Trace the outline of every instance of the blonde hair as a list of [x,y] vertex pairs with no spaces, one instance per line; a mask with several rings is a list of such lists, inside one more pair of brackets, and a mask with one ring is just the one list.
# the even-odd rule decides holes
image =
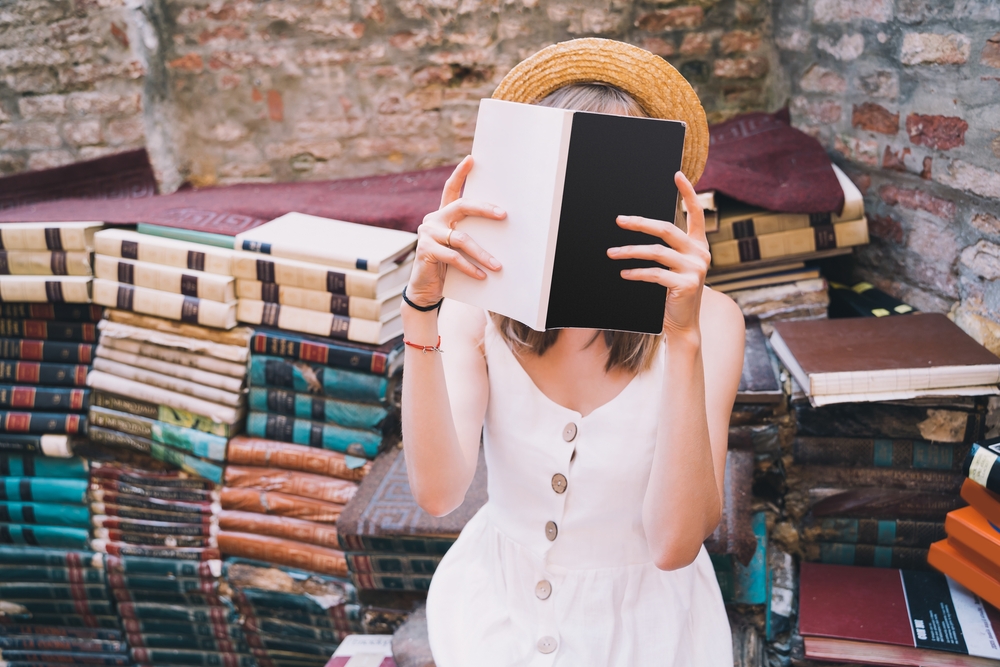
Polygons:
[[[648,116],[636,100],[622,90],[607,84],[594,82],[571,84],[558,89],[538,102],[540,106],[632,116]],[[654,360],[661,337],[656,335],[606,330],[597,332],[592,342],[602,335],[609,352],[605,368],[606,373],[616,369],[637,373],[648,369]],[[560,333],[558,329],[539,332],[513,319],[494,313],[489,313],[501,337],[514,354],[535,354],[541,356],[555,343]]]

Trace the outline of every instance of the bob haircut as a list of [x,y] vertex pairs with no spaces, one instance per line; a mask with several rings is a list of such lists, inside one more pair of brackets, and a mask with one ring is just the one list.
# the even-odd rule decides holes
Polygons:
[[[539,101],[537,105],[566,109],[642,117],[647,115],[636,101],[624,91],[607,84],[594,82],[571,84],[558,89]],[[591,343],[602,335],[609,350],[605,371],[619,369],[634,373],[646,370],[651,366],[661,339],[659,335],[603,330],[597,333]],[[511,318],[493,313],[489,313],[501,337],[515,355],[528,354],[543,355],[556,341],[560,332],[556,329],[539,332]]]

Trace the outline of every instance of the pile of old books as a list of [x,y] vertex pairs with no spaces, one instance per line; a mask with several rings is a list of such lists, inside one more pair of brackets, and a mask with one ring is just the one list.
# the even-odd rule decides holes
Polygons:
[[91,253],[94,243],[95,232],[104,225],[99,222],[61,222],[57,223],[2,223],[0,229],[0,301],[35,303],[91,303]]
[[844,207],[839,213],[809,214],[781,213],[756,209],[731,200],[719,200],[719,230],[707,234],[712,254],[712,267],[707,281],[714,289],[728,293],[739,304],[745,315],[758,317],[769,334],[771,321],[825,318],[829,302],[826,283],[817,267],[808,264],[814,260],[849,253],[853,247],[868,243],[868,231],[861,192],[836,165],[831,165],[844,191]]
[[0,546],[0,652],[5,665],[79,664],[132,665],[106,581],[105,564],[102,555],[87,551],[29,546]]

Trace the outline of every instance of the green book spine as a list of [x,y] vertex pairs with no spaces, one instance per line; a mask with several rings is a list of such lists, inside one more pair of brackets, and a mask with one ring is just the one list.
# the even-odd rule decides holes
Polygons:
[[305,614],[320,616],[327,616],[329,611],[310,598],[296,594],[259,589],[241,589],[237,594],[237,599],[240,606],[247,605],[257,610],[259,616],[262,609],[293,611]]
[[205,417],[182,410],[137,400],[101,391],[93,391],[91,397],[91,405],[117,411],[135,415],[175,425],[194,429],[227,438],[237,434],[238,430],[235,424],[231,425],[213,421]]
[[82,528],[58,526],[26,525],[25,524],[0,524],[0,544],[50,547],[72,549],[85,549],[89,547],[89,530]]
[[3,625],[3,631],[9,635],[34,635],[47,638],[69,638],[95,640],[122,641],[125,635],[119,630],[115,629],[84,628],[78,627],[57,627],[29,624],[16,624],[8,625]]
[[107,600],[83,600],[77,599],[72,601],[46,600],[7,600],[24,610],[24,613],[33,615],[38,614],[51,614],[55,615],[68,614],[107,615],[112,617],[115,613],[113,603]]
[[388,410],[380,405],[350,402],[282,389],[255,387],[250,390],[248,400],[249,409],[260,412],[267,412],[331,423],[347,428],[366,430],[374,430],[379,428],[388,415]]
[[88,461],[80,457],[70,458],[55,458],[26,456],[18,454],[0,454],[0,477],[31,477],[73,479],[89,479],[89,473]]
[[193,592],[214,594],[218,586],[217,580],[208,580],[201,578],[176,578],[166,577],[125,575],[114,573],[108,575],[109,586],[133,590],[159,591],[180,593]]
[[806,550],[806,559],[823,563],[921,570],[929,569],[927,562],[928,549],[887,546],[823,542],[810,545]]
[[203,578],[218,577],[220,572],[220,563],[211,561],[203,562],[190,562],[161,558],[145,558],[106,556],[106,566],[109,572],[116,572],[131,575],[149,575],[169,577],[198,577]]
[[11,546],[0,546],[0,566],[5,567],[10,565],[46,566],[79,568],[83,567],[104,568],[104,555],[90,551],[67,550],[58,548],[46,548]]
[[10,582],[2,581],[0,585],[0,599],[15,600],[109,600],[108,589],[103,583],[99,585],[65,584],[48,584],[41,586],[36,582]]
[[247,433],[253,436],[322,448],[351,455],[373,459],[381,450],[383,439],[381,434],[340,427],[336,425],[259,412],[250,412],[247,421]]
[[335,615],[320,615],[308,614],[295,611],[260,608],[242,602],[238,605],[241,613],[248,618],[253,617],[259,620],[267,619],[293,623],[322,629],[349,632],[358,632],[362,631],[360,605],[352,604],[339,605],[330,609]]
[[205,232],[163,226],[146,223],[138,223],[136,232],[167,238],[231,249],[235,248],[235,237]]
[[174,605],[217,606],[225,604],[216,594],[191,593],[177,593],[160,591],[142,590],[112,589],[113,598],[120,603],[158,603]]
[[18,633],[11,633],[11,636],[0,636],[0,649],[34,650],[67,652],[108,653],[125,653],[128,649],[128,645],[122,641],[72,638],[65,636],[39,635],[22,635]]
[[193,428],[188,428],[135,415],[99,407],[92,407],[88,414],[91,425],[114,430],[177,448],[198,457],[219,461],[225,461],[226,446],[228,441],[226,437],[215,435]]
[[0,411],[0,432],[9,433],[27,433],[44,435],[53,434],[82,434],[87,432],[87,418],[83,415],[60,413]]
[[39,667],[50,664],[87,665],[110,667],[118,666],[127,667],[131,662],[127,654],[79,652],[44,651],[31,650],[3,650],[3,664],[7,667]]
[[211,637],[186,636],[182,635],[148,634],[141,634],[137,633],[126,636],[131,647],[154,648],[168,648],[191,649],[232,653],[250,653],[250,648],[244,641]]
[[431,580],[431,576],[413,575],[365,574],[353,574],[352,579],[359,589],[374,590],[404,590],[427,591]]
[[235,622],[238,616],[234,611],[226,607],[214,606],[199,607],[174,605],[155,603],[121,603],[119,607],[119,611],[123,618],[139,620],[158,620],[222,624]]
[[60,629],[76,630],[117,631],[121,626],[120,619],[115,615],[49,614],[32,614],[30,620],[26,621],[33,627],[46,628],[53,626],[64,626]]
[[347,553],[346,557],[349,568],[352,573],[367,574],[404,574],[427,575],[433,574],[441,560],[441,557],[414,556],[401,554],[357,553]]
[[243,632],[239,626],[222,624],[182,622],[178,621],[148,620],[123,619],[122,625],[129,634],[164,634],[188,636],[216,637],[220,636],[243,639]]
[[343,551],[359,552],[418,554],[426,556],[443,556],[454,543],[454,539],[446,538],[398,537],[377,537],[365,535],[349,535],[338,531],[338,540]]
[[2,570],[4,582],[37,582],[45,582],[57,584],[61,583],[72,584],[103,584],[105,580],[105,570],[94,568],[52,567],[41,566],[5,565]]
[[261,355],[251,355],[250,378],[251,385],[258,387],[267,386],[290,389],[299,392],[313,393],[343,400],[387,404],[390,400],[390,383],[387,378],[365,373],[300,362],[293,362],[284,358]]
[[175,465],[186,472],[203,477],[217,484],[221,484],[223,476],[223,467],[202,460],[166,446],[153,442],[150,446],[150,455],[155,459]]
[[0,502],[0,523],[35,524],[51,526],[61,526],[83,528],[90,528],[90,515],[89,508],[84,505],[76,505],[48,503]]
[[254,655],[229,653],[221,653],[202,651],[174,649],[164,649],[132,648],[131,652],[133,659],[138,663],[152,665],[158,664],[165,665],[188,665],[196,667],[220,667],[224,665],[228,667],[258,667],[257,661]]
[[85,504],[87,496],[88,482],[84,480],[74,480],[20,477],[0,478],[0,501],[43,502],[75,504]]

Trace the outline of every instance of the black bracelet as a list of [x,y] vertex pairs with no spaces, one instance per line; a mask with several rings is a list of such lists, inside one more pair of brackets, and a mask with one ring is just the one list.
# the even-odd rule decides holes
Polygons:
[[428,306],[420,306],[409,299],[406,293],[406,287],[404,286],[402,293],[402,299],[407,305],[416,310],[422,312],[431,312],[429,311],[440,309],[444,299],[443,298],[436,303]]

